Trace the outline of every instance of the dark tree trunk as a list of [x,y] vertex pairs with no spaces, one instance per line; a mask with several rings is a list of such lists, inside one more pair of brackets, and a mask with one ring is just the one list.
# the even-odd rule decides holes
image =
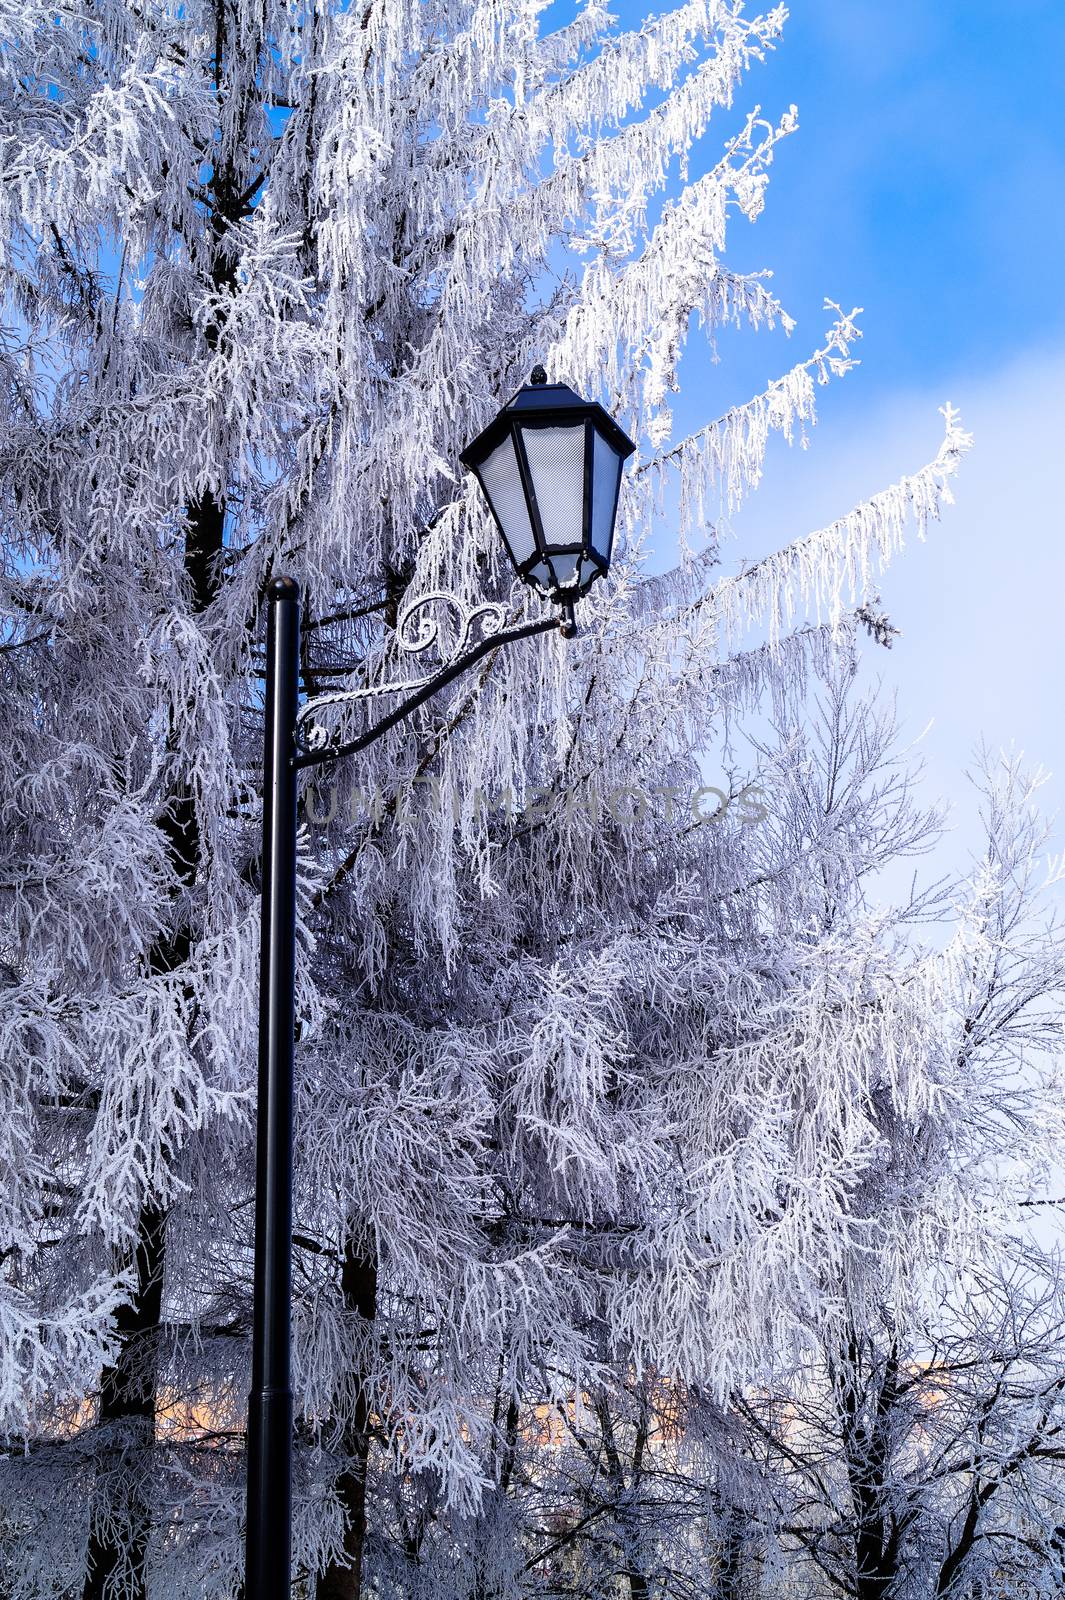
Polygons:
[[615,1504],[614,1516],[623,1551],[624,1566],[622,1572],[627,1584],[630,1600],[648,1600],[649,1590],[648,1580],[637,1561],[634,1553],[639,1539],[639,1508],[630,1502],[630,1495],[638,1496],[642,1475],[642,1464],[648,1436],[645,1398],[641,1396],[639,1421],[636,1428],[630,1472],[626,1480],[626,1466],[622,1462],[608,1400],[604,1395],[596,1402],[595,1411],[599,1425],[606,1470]]
[[[901,1533],[890,1504],[889,1481],[892,1468],[891,1439],[898,1401],[898,1356],[893,1346],[888,1353],[878,1382],[871,1369],[867,1380],[862,1377],[862,1351],[856,1337],[852,1336],[842,1368],[845,1375],[840,1392],[845,1457],[855,1517],[855,1600],[890,1600],[900,1574]],[[864,1391],[876,1383],[875,1409],[868,1421],[862,1414]]]
[[[145,1554],[151,1529],[147,1489],[155,1427],[158,1346],[164,1264],[166,1217],[164,1210],[147,1203],[141,1208],[136,1256],[137,1286],[133,1300],[120,1308],[116,1318],[120,1344],[117,1361],[102,1374],[98,1425],[114,1434],[97,1475],[90,1527],[83,1600],[102,1600],[108,1586],[142,1600],[146,1592]],[[108,1523],[124,1520],[128,1530],[125,1538],[115,1535]]]
[[948,1551],[941,1565],[937,1579],[936,1594],[939,1600],[946,1600],[953,1590],[974,1547],[980,1523],[981,1500],[978,1479],[974,1484],[960,1532]]
[[[360,1600],[362,1593],[362,1568],[367,1525],[366,1498],[371,1416],[365,1373],[356,1373],[357,1393],[350,1424],[345,1430],[341,1445],[348,1463],[336,1479],[335,1489],[345,1514],[346,1523],[342,1560],[329,1565],[317,1583],[317,1600]],[[371,1247],[360,1247],[350,1238],[345,1249],[341,1283],[345,1309],[370,1323],[375,1320],[377,1303],[377,1263]]]
[[504,1496],[509,1493],[517,1457],[518,1428],[520,1412],[518,1394],[512,1394],[509,1400],[504,1429],[504,1452],[500,1472],[500,1491]]
[[740,1600],[743,1582],[744,1522],[742,1513],[733,1506],[722,1511],[723,1526],[719,1559],[717,1585],[717,1600]]
[[649,1591],[646,1577],[637,1569],[630,1566],[626,1573],[631,1600],[647,1600]]
[[[166,1212],[147,1196],[139,1212],[137,1239],[130,1258],[136,1266],[136,1286],[131,1301],[119,1310],[116,1320],[118,1348],[113,1365],[102,1373],[98,1419],[99,1427],[115,1431],[116,1444],[105,1451],[90,1499],[90,1529],[82,1600],[104,1600],[109,1587],[143,1600],[147,1591],[146,1558],[151,1526],[149,1495],[156,1420],[159,1344],[165,1264]],[[208,493],[189,508],[185,561],[196,611],[204,610],[218,589],[215,559],[223,546],[225,506]],[[184,789],[175,792],[159,820],[176,871],[184,883],[193,882],[199,865],[200,843],[191,791]],[[150,953],[149,968],[153,976],[175,972],[188,960],[193,936],[189,927],[178,927],[161,936]]]

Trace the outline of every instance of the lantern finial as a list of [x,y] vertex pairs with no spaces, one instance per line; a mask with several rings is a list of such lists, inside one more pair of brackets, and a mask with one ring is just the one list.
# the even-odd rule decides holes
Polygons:
[[532,371],[530,379],[531,384],[535,386],[545,385],[547,382],[547,376],[545,368],[541,365],[537,364]]

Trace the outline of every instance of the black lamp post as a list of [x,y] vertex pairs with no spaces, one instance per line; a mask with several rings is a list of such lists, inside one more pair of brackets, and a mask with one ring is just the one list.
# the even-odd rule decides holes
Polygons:
[[[363,734],[343,743],[316,727],[304,734],[308,714],[325,704],[367,698],[366,689],[336,693],[299,707],[300,601],[298,585],[289,577],[277,577],[266,587],[267,615],[252,1382],[248,1417],[245,1600],[287,1600],[290,1593],[292,1400],[290,1362],[292,1115],[295,1013],[296,836],[299,770],[363,750],[487,654],[505,644],[558,628],[567,636],[574,631],[573,605],[594,579],[609,568],[622,464],[635,447],[601,407],[588,404],[564,385],[548,385],[542,367],[460,458],[478,477],[518,575],[563,609],[561,614],[505,629],[503,607],[487,604],[465,618],[458,645],[442,668]],[[438,629],[425,626],[407,649],[415,653],[438,643]],[[451,596],[431,596],[415,602],[404,615],[409,618],[433,598],[456,602]],[[377,692],[400,692],[404,685],[391,685]]]

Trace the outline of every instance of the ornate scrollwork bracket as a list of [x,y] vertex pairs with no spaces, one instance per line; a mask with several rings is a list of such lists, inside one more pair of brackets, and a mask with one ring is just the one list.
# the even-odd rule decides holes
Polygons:
[[[420,597],[404,609],[397,622],[394,643],[407,656],[418,656],[435,649],[440,657],[432,673],[419,677],[354,686],[315,696],[298,710],[294,731],[295,765],[300,767],[317,764],[363,748],[445,684],[498,645],[561,626],[556,618],[545,619],[504,631],[506,618],[504,606],[489,601],[468,611],[453,593],[435,590]],[[359,739],[345,742],[318,719],[322,711],[333,706],[357,703],[394,693],[408,696],[402,705]],[[451,608],[458,620],[456,628],[446,631],[433,607]]]

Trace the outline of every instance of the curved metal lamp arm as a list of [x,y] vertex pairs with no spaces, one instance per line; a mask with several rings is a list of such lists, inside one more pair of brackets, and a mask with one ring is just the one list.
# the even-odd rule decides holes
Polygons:
[[[415,692],[363,734],[339,745],[329,742],[330,737],[312,718],[322,706],[360,700],[408,685],[382,685],[340,691],[317,697],[300,708],[294,731],[295,750],[289,764],[297,770],[336,760],[367,748],[437,692],[500,646],[557,629],[568,638],[575,630],[571,608],[567,608],[562,617],[551,617],[505,630],[501,626],[504,614],[499,606],[484,606],[465,617],[456,653],[438,673],[427,679],[414,681]],[[423,618],[413,642],[405,638],[405,631],[414,613],[435,599],[457,604],[451,595],[435,594],[422,597],[402,615],[396,632],[402,649],[416,653],[437,641],[439,630],[436,624]],[[480,619],[489,631],[465,652],[461,648],[472,634],[474,622]],[[306,734],[302,732],[304,724],[310,724]]]

